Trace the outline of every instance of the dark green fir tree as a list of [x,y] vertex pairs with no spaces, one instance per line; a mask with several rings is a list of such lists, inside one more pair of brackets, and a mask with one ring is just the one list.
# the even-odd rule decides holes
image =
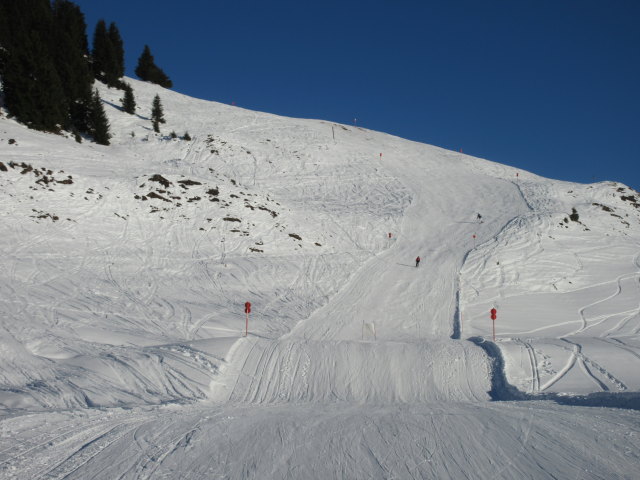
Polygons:
[[66,128],[83,132],[88,132],[89,115],[92,97],[92,86],[94,80],[87,57],[87,49],[86,26],[83,15],[78,6],[67,0],[55,0],[52,5],[54,21],[54,41],[52,42],[53,56],[65,95],[69,114],[69,123]]
[[155,65],[154,58],[147,44],[145,46],[142,53],[139,58],[137,66],[135,70],[136,75],[142,80],[157,84],[168,89],[172,87],[172,82],[169,78],[160,68]]
[[134,95],[132,87],[128,84],[123,82],[123,86],[124,94],[121,103],[123,110],[127,113],[131,114],[135,114],[136,104]]
[[121,79],[124,74],[124,54],[123,43],[115,23],[111,23],[108,31],[104,20],[99,20],[94,31],[92,57],[92,64],[95,77],[105,83],[110,87],[122,88],[122,83]]
[[103,106],[102,101],[97,90],[95,90],[92,97],[90,116],[90,127],[89,132],[93,137],[96,143],[104,145],[109,145],[111,136],[109,132],[109,125]]
[[78,6],[70,0],[53,0],[52,5],[52,9],[56,26],[59,30],[65,30],[73,41],[72,47],[80,51],[83,56],[89,55],[87,35],[86,34],[86,24],[84,15]]
[[138,60],[138,63],[135,70],[135,74],[143,81],[149,81],[150,73],[153,67],[155,66],[153,57],[148,46],[149,45],[145,45],[142,53]]
[[0,74],[5,105],[10,115],[31,128],[48,131],[57,132],[68,123],[68,109],[65,95],[52,53],[52,45],[54,26],[52,11],[48,0],[0,0],[0,16],[4,19],[0,34]]
[[101,19],[97,23],[94,31],[92,55],[92,66],[95,77],[104,82],[106,78],[106,73],[113,58],[110,46],[110,42],[105,21]]
[[113,70],[112,74],[115,78],[115,83],[125,75],[124,51],[124,45],[117,26],[112,22],[109,27],[108,35],[113,53]]
[[163,109],[159,95],[156,95],[153,100],[152,106],[151,117],[153,128],[156,133],[160,133],[159,126],[160,123],[166,123],[166,120],[164,118],[164,114]]

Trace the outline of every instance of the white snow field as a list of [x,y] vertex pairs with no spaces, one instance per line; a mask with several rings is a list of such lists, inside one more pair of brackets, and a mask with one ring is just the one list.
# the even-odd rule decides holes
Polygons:
[[[640,194],[621,184],[608,182],[586,185],[551,180],[492,162],[356,127],[315,120],[290,119],[192,98],[128,78],[134,89],[139,114],[130,116],[119,109],[121,92],[98,85],[114,134],[111,147],[30,130],[1,114],[0,123],[0,479],[462,479],[638,479],[640,468]],[[160,136],[151,131],[150,108],[154,94],[160,93],[167,121]],[[244,302],[253,303],[246,338]],[[495,335],[489,312],[496,307]]]

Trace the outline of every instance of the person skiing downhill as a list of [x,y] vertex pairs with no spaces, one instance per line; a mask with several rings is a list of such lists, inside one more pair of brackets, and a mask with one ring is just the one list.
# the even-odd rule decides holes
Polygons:
[[483,223],[482,221],[482,217],[480,213],[477,214],[477,219],[479,223]]
[[418,267],[421,260],[419,256],[416,259],[416,267]]

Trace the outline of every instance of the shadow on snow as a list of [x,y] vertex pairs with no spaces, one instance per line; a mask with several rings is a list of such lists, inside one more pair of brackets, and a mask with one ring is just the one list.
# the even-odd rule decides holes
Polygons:
[[469,340],[484,350],[491,359],[492,369],[491,389],[489,395],[493,401],[517,401],[548,400],[563,405],[594,407],[618,408],[636,410],[640,410],[640,392],[623,392],[619,393],[599,392],[583,395],[571,395],[552,393],[526,394],[507,382],[504,370],[504,361],[499,348],[495,343],[488,341],[481,337],[470,337]]

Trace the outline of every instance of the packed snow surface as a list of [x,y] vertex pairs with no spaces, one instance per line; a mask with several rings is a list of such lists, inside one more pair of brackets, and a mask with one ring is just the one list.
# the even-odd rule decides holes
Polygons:
[[[0,407],[0,478],[22,479],[401,478],[638,478],[640,455],[640,195],[615,181],[586,185],[551,180],[507,166],[353,126],[315,120],[290,119],[194,99],[129,78],[139,110],[130,116],[118,107],[123,92],[98,85],[114,134],[110,147],[34,131],[0,115]],[[155,135],[148,116],[154,95],[160,94],[168,123]]]

